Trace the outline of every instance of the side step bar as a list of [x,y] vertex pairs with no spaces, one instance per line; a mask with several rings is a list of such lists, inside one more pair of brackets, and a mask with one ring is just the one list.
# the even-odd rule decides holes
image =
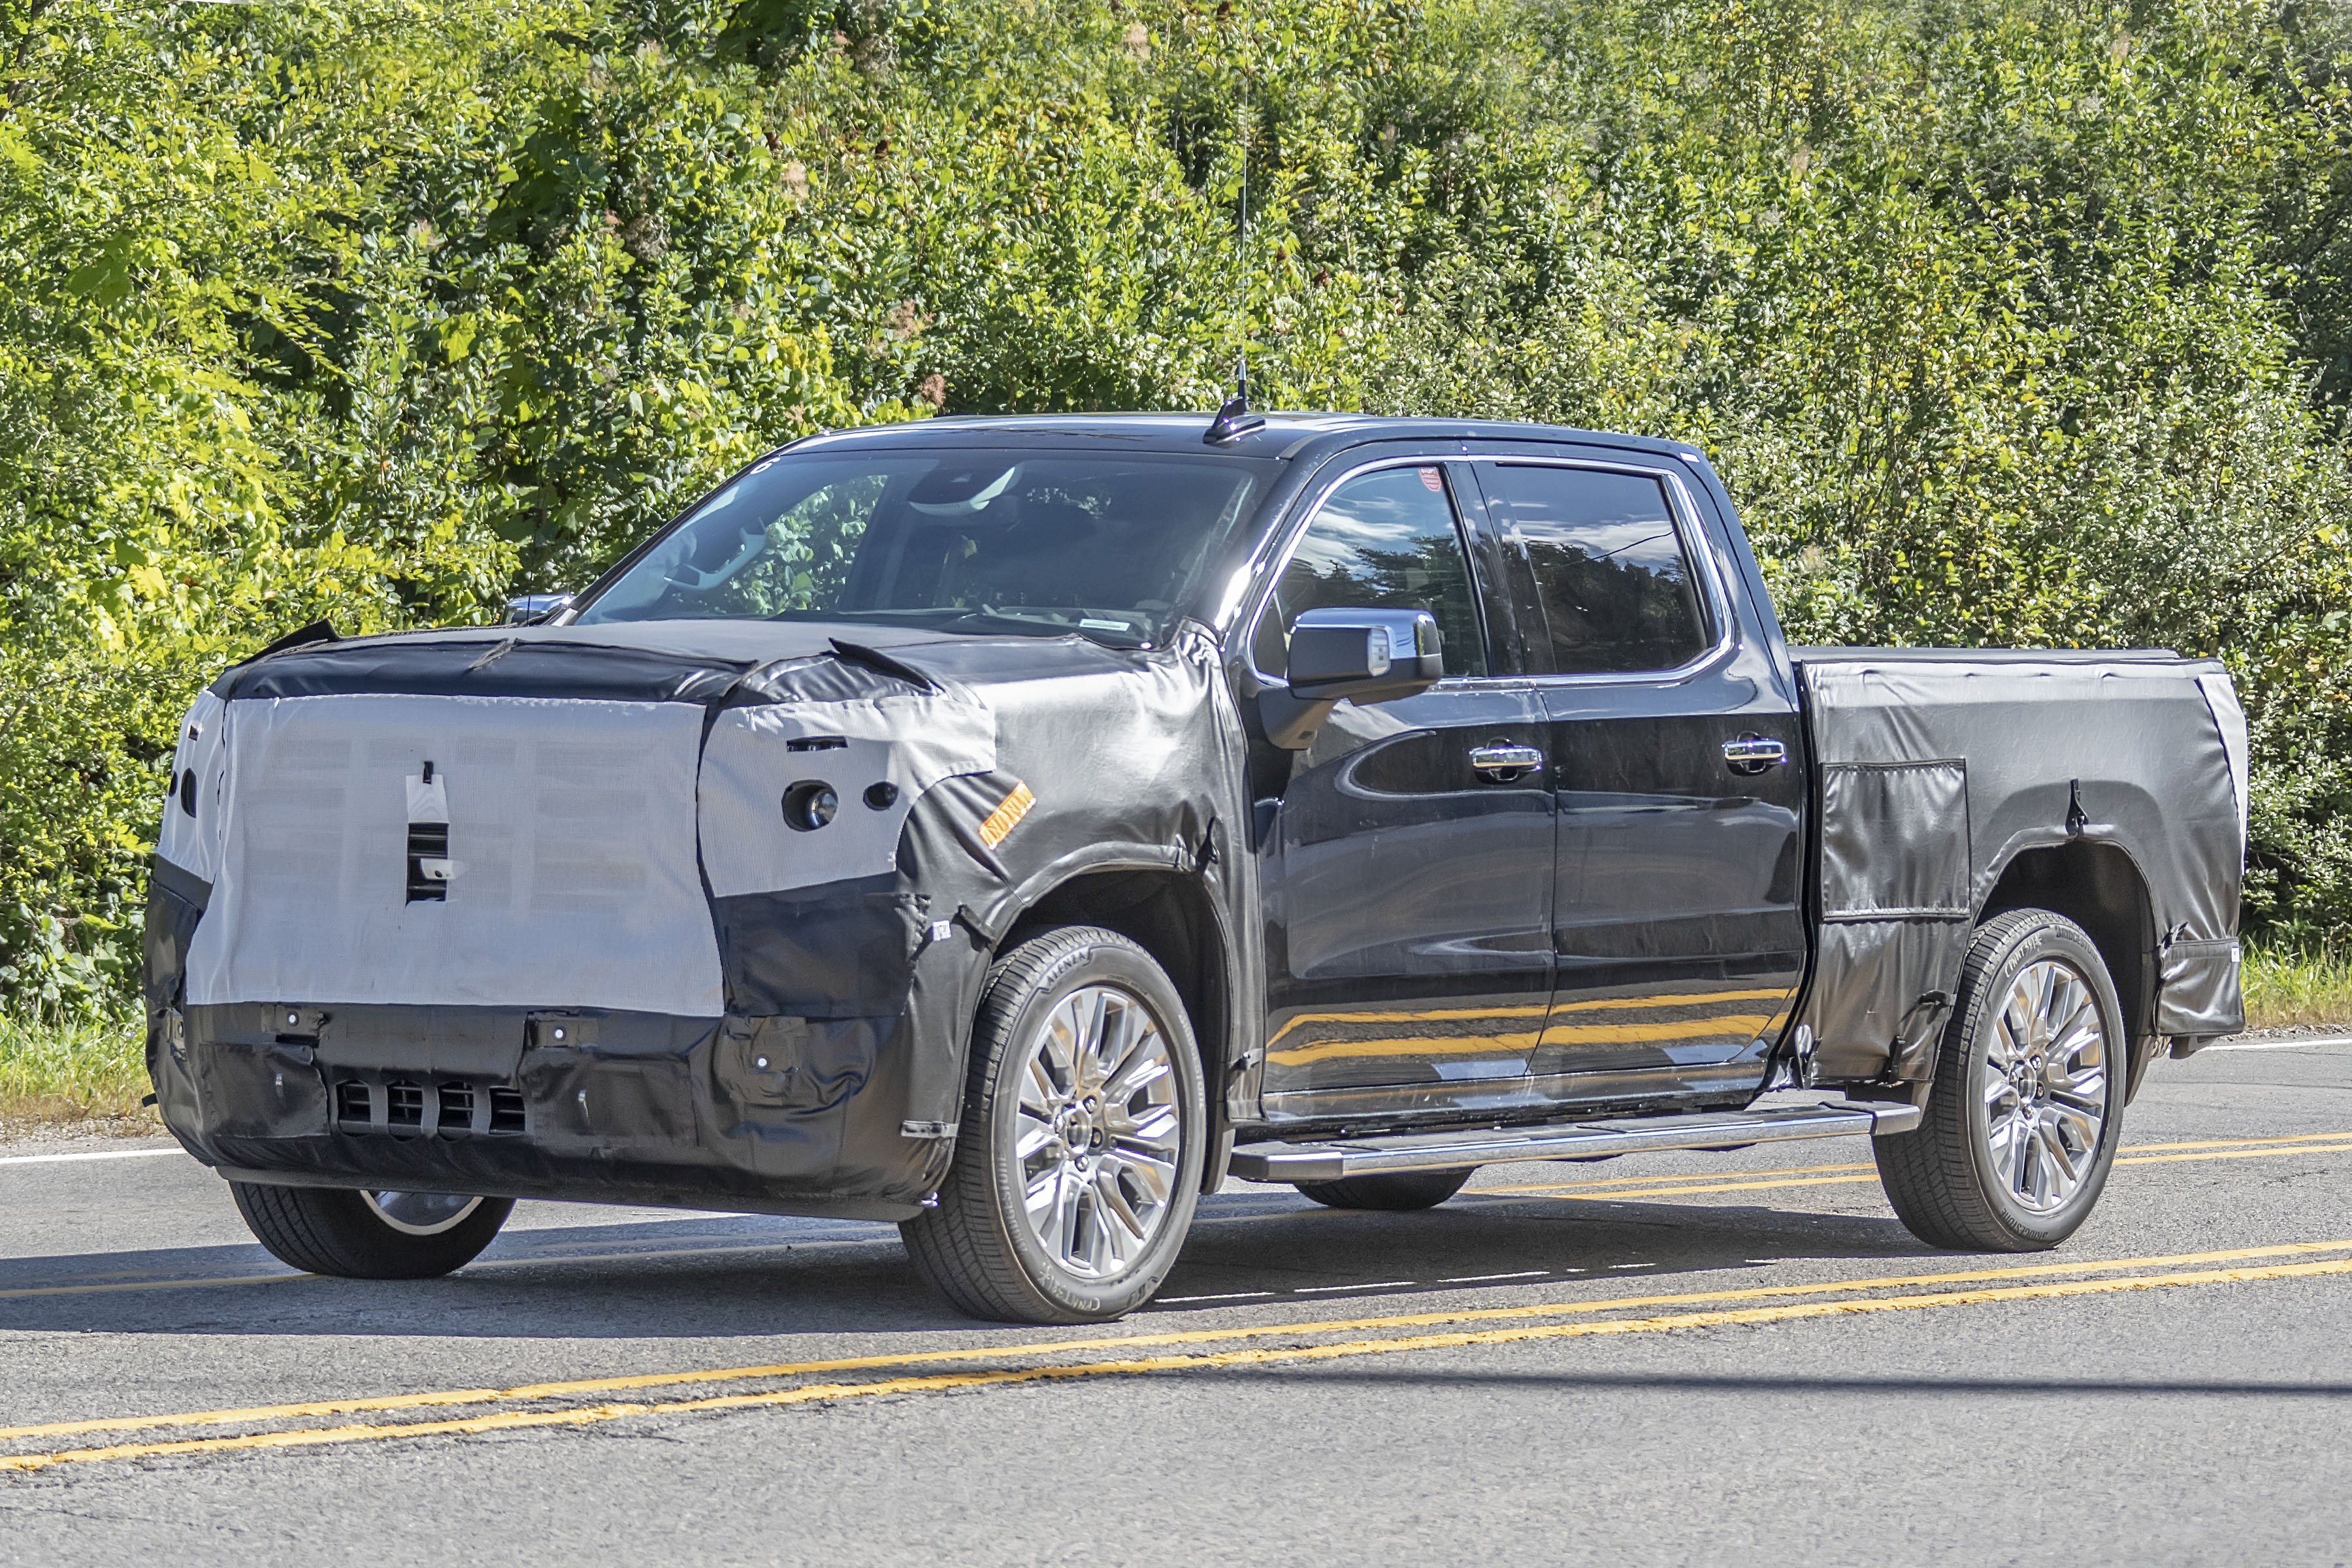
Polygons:
[[1829,1104],[1423,1133],[1308,1142],[1264,1142],[1239,1146],[1233,1152],[1229,1173],[1244,1180],[1272,1183],[1327,1182],[1365,1174],[1468,1168],[1511,1162],[1581,1159],[1654,1150],[1724,1150],[1764,1142],[1855,1134],[1885,1135],[1912,1130],[1922,1120],[1922,1108],[1902,1102]]

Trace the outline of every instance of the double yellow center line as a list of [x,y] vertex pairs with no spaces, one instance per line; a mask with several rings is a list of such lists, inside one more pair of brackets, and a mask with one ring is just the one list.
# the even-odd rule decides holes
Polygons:
[[[1022,1344],[963,1346],[892,1354],[142,1416],[130,1416],[0,1428],[0,1443],[208,1426],[251,1426],[437,1407],[504,1406],[446,1419],[296,1426],[236,1434],[0,1455],[0,1471],[31,1471],[63,1465],[480,1433],[544,1426],[580,1427],[632,1417],[774,1407],[883,1395],[1341,1359],[1537,1341],[1753,1324],[2352,1273],[2352,1238],[2221,1251],[1742,1288],[1735,1289],[1075,1339]],[[787,1386],[667,1400],[585,1401],[644,1390],[812,1379]],[[919,1374],[903,1369],[984,1362],[997,1364]],[[1067,1360],[1108,1350],[1117,1359]],[[844,1381],[839,1373],[899,1373]],[[1206,1352],[1178,1348],[1213,1344],[1234,1347]]]

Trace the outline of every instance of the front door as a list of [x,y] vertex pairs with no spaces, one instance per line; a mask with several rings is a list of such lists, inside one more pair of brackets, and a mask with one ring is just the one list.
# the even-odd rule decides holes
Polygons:
[[1335,486],[1294,548],[1252,632],[1252,659],[1261,672],[1285,668],[1287,627],[1300,612],[1318,607],[1408,607],[1430,610],[1440,625],[1448,679],[1423,694],[1364,708],[1340,703],[1307,750],[1297,754],[1268,837],[1265,889],[1270,981],[1264,1107],[1270,1119],[1445,1112],[1522,1100],[1551,991],[1552,802],[1541,764],[1546,717],[1531,682],[1492,675],[1477,585],[1444,463],[1423,458],[1359,470]]
[[1514,575],[1528,661],[1545,704],[1559,829],[1555,913],[1556,992],[1533,1070],[1580,1076],[1553,1091],[1570,1100],[1738,1092],[1760,1076],[1767,1042],[1777,1038],[1801,977],[1806,942],[1800,897],[1804,781],[1801,716],[1763,658],[1761,637],[1743,634],[1721,585],[1731,566],[1713,550],[1696,496],[1671,470],[1499,458],[1471,464]]

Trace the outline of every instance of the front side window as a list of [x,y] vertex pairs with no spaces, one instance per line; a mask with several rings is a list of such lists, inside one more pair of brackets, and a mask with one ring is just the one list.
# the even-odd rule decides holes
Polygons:
[[1545,672],[1565,674],[1662,671],[1685,665],[1705,650],[1709,641],[1692,569],[1662,481],[1654,476],[1551,466],[1498,463],[1483,466],[1479,477],[1498,525],[1528,562],[1545,626],[1532,653]]
[[711,618],[866,621],[966,631],[1085,636],[1127,647],[1162,641],[1250,510],[1265,465],[1235,458],[934,450],[866,455],[783,454],[758,464],[706,500],[582,608],[578,623]]
[[1428,610],[1439,625],[1447,675],[1484,676],[1488,668],[1467,563],[1442,467],[1430,465],[1378,469],[1346,481],[1325,501],[1278,577],[1276,586],[1253,631],[1252,654],[1258,669],[1274,675],[1287,669],[1288,632],[1299,614],[1319,608],[1401,608]]

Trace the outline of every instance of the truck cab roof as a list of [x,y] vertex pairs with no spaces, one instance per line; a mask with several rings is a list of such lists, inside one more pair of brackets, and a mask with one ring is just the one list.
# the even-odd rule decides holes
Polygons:
[[992,445],[1051,447],[1099,441],[1116,443],[1139,450],[1194,453],[1206,449],[1250,458],[1313,459],[1365,442],[1400,440],[1517,441],[1601,445],[1699,461],[1703,456],[1686,444],[1659,438],[1507,421],[1303,411],[1273,411],[1253,416],[1264,421],[1229,440],[1212,444],[1205,437],[1214,416],[1210,413],[1097,413],[1057,415],[956,416],[826,432],[790,443],[786,450],[807,451],[854,447],[897,449],[971,446],[977,439]]

